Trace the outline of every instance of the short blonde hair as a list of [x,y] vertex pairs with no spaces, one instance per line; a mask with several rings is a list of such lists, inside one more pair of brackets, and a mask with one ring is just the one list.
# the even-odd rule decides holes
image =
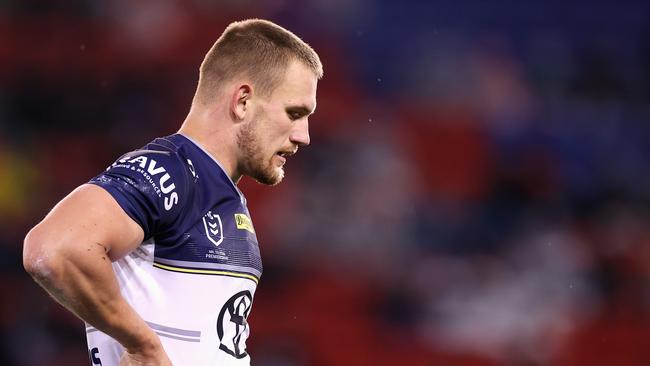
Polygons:
[[323,67],[317,54],[312,48],[293,33],[269,21],[257,19],[249,19],[231,23],[207,53],[200,67],[199,81],[194,100],[202,104],[208,104],[214,98],[219,87],[224,83],[238,76],[247,76],[262,95],[270,96],[273,91],[283,80],[285,72],[291,60],[296,60],[303,63],[312,70],[319,80],[323,75]]

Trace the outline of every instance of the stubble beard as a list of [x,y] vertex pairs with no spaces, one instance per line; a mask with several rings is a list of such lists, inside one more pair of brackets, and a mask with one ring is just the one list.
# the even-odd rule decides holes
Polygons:
[[254,179],[258,182],[265,185],[274,186],[280,183],[284,176],[284,171],[282,167],[275,167],[271,159],[265,158],[264,153],[255,129],[256,122],[253,121],[242,127],[237,137],[237,144],[243,156],[240,165],[240,170],[243,175],[247,175]]

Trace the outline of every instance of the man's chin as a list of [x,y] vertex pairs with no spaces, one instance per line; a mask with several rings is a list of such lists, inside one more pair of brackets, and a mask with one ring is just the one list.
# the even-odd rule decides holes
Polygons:
[[262,184],[269,186],[273,186],[277,185],[283,180],[284,176],[284,170],[282,169],[277,169],[280,171],[276,171],[271,174],[258,174],[252,177],[259,183]]

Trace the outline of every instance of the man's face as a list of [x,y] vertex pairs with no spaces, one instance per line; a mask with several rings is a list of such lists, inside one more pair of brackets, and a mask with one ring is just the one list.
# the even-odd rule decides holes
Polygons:
[[239,166],[239,171],[266,185],[277,185],[285,176],[283,167],[287,158],[295,153],[299,146],[307,146],[310,141],[308,127],[308,116],[314,112],[316,105],[316,97],[317,79],[313,72],[306,66],[299,62],[292,62],[287,69],[284,81],[274,90],[270,97],[264,98],[258,96],[252,118],[243,125],[237,137],[237,142],[242,155]]

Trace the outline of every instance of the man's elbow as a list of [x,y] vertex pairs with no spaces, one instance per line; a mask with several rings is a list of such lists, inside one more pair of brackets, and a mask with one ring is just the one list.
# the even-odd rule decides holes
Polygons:
[[61,267],[59,257],[53,248],[48,248],[47,236],[37,224],[25,237],[23,249],[23,267],[38,283],[43,284],[49,282],[55,282],[58,277],[60,277]]

